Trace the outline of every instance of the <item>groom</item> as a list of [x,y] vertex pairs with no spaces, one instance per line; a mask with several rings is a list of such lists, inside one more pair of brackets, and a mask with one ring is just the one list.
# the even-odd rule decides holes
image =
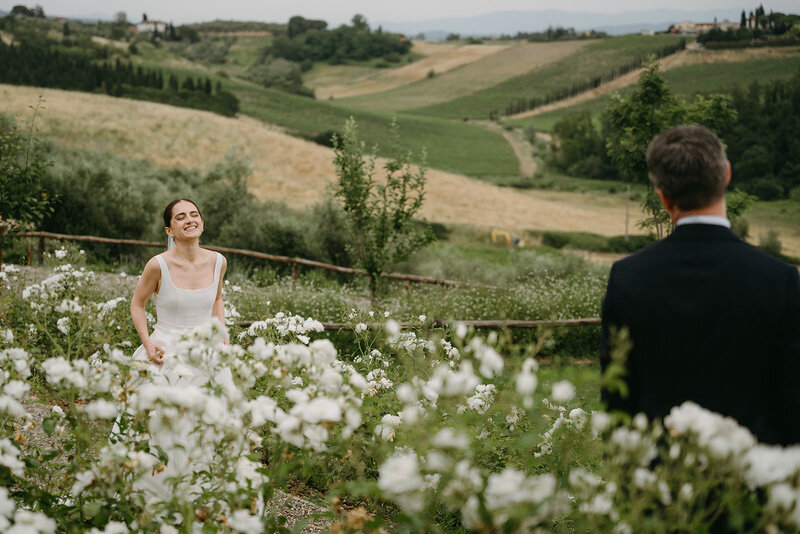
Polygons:
[[647,154],[648,171],[656,191],[676,228],[669,237],[613,265],[602,307],[602,330],[601,365],[605,371],[610,362],[610,328],[628,328],[633,346],[626,360],[628,397],[604,390],[602,396],[609,410],[620,410],[632,414],[643,412],[650,418],[664,418],[672,407],[690,399],[708,409],[732,417],[752,431],[761,442],[785,444],[800,443],[800,280],[797,269],[743,242],[731,230],[726,214],[724,191],[731,178],[731,168],[720,140],[710,130],[697,126],[677,126],[652,139]]

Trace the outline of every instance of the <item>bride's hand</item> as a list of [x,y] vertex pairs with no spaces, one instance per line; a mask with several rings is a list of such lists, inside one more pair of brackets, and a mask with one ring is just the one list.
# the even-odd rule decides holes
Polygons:
[[161,365],[163,364],[163,358],[165,350],[162,346],[158,345],[152,345],[147,348],[147,352],[149,361],[154,364]]

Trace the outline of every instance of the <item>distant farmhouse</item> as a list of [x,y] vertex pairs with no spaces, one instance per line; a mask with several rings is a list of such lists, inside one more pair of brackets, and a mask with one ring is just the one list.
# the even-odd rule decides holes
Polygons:
[[713,29],[719,29],[723,31],[730,29],[734,30],[739,28],[741,24],[731,22],[726,19],[719,23],[716,21],[708,23],[702,22],[695,22],[687,21],[671,26],[668,31],[672,34],[689,35],[698,35],[709,31]]
[[148,20],[146,13],[143,17],[142,22],[138,23],[135,27],[136,32],[140,34],[148,33],[152,33],[165,34],[168,28],[168,24],[164,22],[156,20]]

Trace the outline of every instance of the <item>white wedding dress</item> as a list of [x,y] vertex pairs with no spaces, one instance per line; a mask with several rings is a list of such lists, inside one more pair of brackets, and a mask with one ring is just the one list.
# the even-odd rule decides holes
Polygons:
[[[155,344],[165,348],[164,363],[160,366],[149,362],[144,346],[140,346],[133,355],[134,363],[149,370],[147,381],[151,384],[167,384],[175,387],[175,392],[186,386],[202,386],[211,380],[226,389],[234,387],[230,370],[225,368],[223,372],[211,377],[207,371],[179,360],[175,354],[175,347],[182,335],[189,334],[196,328],[208,324],[212,319],[212,310],[218,291],[223,257],[217,252],[213,280],[209,287],[196,290],[181,289],[174,285],[166,263],[161,255],[155,256],[161,268],[161,282],[159,292],[153,295],[158,319],[151,337]],[[196,485],[183,483],[175,486],[166,479],[178,477],[185,481],[192,473],[203,469],[213,459],[204,457],[203,448],[197,441],[201,439],[194,430],[198,422],[196,418],[175,415],[174,408],[157,408],[150,412],[149,437],[151,452],[155,453],[158,446],[168,455],[168,461],[163,470],[146,474],[135,482],[134,488],[142,491],[147,501],[164,500],[177,493],[190,500],[203,490]],[[158,422],[171,417],[172,421],[168,426]]]

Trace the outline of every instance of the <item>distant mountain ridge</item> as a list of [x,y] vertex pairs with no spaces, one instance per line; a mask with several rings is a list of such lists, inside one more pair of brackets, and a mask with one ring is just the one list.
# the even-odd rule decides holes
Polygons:
[[639,32],[645,30],[664,31],[672,24],[688,20],[710,22],[716,17],[720,22],[725,19],[738,21],[741,10],[736,8],[720,8],[722,9],[690,11],[662,9],[633,11],[618,13],[571,12],[559,10],[515,11],[501,11],[469,17],[440,18],[425,20],[400,22],[392,21],[376,21],[371,24],[376,27],[380,25],[385,30],[413,36],[424,32],[426,39],[440,39],[451,33],[458,33],[464,36],[485,36],[514,35],[519,32],[534,32],[546,30],[548,26],[572,27],[579,31],[592,30],[604,31],[612,35]]

